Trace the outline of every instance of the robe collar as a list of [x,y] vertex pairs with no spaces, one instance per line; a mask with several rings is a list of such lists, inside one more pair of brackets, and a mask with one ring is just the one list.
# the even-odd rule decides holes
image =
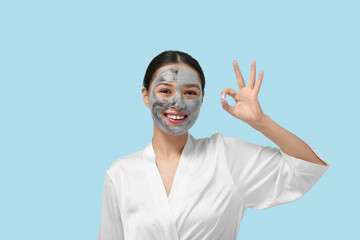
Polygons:
[[[181,154],[181,158],[187,157],[193,152],[195,140],[193,136],[189,133],[188,132],[188,137],[182,152]],[[144,149],[144,159],[147,161],[151,161],[155,163],[155,153],[153,148],[152,141],[150,141],[146,146]]]
[[192,156],[195,154],[195,140],[192,135],[188,132],[188,138],[186,142],[182,152],[180,158],[174,177],[172,185],[169,196],[167,196],[160,174],[156,165],[155,153],[152,144],[152,140],[144,149],[143,156],[144,160],[147,164],[149,166],[150,174],[153,178],[151,179],[156,179],[156,184],[155,182],[154,187],[158,193],[158,194],[162,195],[166,200],[173,204],[180,201],[185,185],[184,179],[184,175],[187,175],[188,169],[187,171],[188,162],[197,159]]
[[195,153],[194,139],[190,133],[188,133],[188,138],[181,154],[180,159],[173,181],[171,190],[168,198],[160,175],[156,165],[154,149],[153,150],[152,141],[144,148],[143,157],[148,167],[147,171],[151,184],[152,191],[154,196],[154,208],[157,212],[159,224],[161,225],[161,234],[165,237],[162,239],[168,239],[179,240],[178,230],[176,223],[177,215],[181,208],[181,203],[183,203],[184,192],[186,185],[184,175],[187,171],[188,161],[195,158],[190,155]]

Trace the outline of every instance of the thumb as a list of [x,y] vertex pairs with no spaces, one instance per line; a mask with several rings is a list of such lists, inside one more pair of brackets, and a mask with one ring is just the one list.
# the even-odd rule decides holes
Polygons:
[[221,101],[223,109],[231,114],[232,114],[233,110],[234,112],[234,107],[229,105],[227,101],[226,100],[222,98],[220,101]]

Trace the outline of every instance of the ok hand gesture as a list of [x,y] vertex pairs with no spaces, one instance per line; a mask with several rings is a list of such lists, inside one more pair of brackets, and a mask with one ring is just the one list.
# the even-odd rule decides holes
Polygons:
[[[234,60],[233,65],[236,76],[239,88],[238,92],[228,87],[221,92],[222,97],[221,102],[224,110],[228,112],[233,116],[251,125],[260,122],[265,116],[262,110],[259,102],[257,98],[259,92],[263,77],[264,71],[260,72],[256,83],[255,85],[256,69],[256,63],[254,60],[251,64],[251,69],[250,78],[247,86],[245,86],[245,83],[236,60]],[[230,106],[225,99],[226,95],[233,97],[236,102],[236,106]]]

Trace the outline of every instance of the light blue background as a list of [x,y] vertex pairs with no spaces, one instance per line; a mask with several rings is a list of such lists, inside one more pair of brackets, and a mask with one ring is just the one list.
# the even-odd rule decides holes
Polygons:
[[231,61],[237,59],[247,84],[252,59],[257,61],[257,71],[265,71],[259,98],[263,111],[279,124],[305,141],[333,166],[305,196],[295,202],[263,210],[247,209],[240,228],[238,239],[353,239],[359,236],[358,222],[359,212],[359,106],[359,4],[353,1],[178,1],[62,1],[0,1],[0,99],[1,109],[0,155],[1,159],[0,178],[1,189],[0,208],[1,239],[96,239],[99,226],[104,175],[107,168],[117,159],[140,150],[151,140],[153,129],[150,113],[142,101],[141,88],[145,70],[151,59],[164,50],[179,50],[187,52],[200,62],[206,77],[205,97],[200,116],[190,132],[196,138],[207,137],[217,132],[258,144],[277,146],[263,135],[223,110],[220,103],[220,91],[227,87],[238,89]]

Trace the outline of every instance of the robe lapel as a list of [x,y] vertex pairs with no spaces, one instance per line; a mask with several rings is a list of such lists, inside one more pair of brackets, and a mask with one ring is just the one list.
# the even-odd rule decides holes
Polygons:
[[168,198],[159,170],[156,165],[155,153],[153,149],[152,142],[147,145],[144,150],[144,159],[148,162],[150,178],[152,180],[149,184],[152,189],[153,196],[156,212],[159,218],[158,219],[162,226],[164,237],[164,239],[179,240],[178,227],[177,229],[176,221],[178,216],[177,215],[180,209],[177,208],[181,206],[181,200],[186,182],[184,178],[184,174],[186,171],[187,164],[189,160],[189,155],[193,148],[193,137],[188,133],[188,138],[180,158],[174,177],[170,193]]

